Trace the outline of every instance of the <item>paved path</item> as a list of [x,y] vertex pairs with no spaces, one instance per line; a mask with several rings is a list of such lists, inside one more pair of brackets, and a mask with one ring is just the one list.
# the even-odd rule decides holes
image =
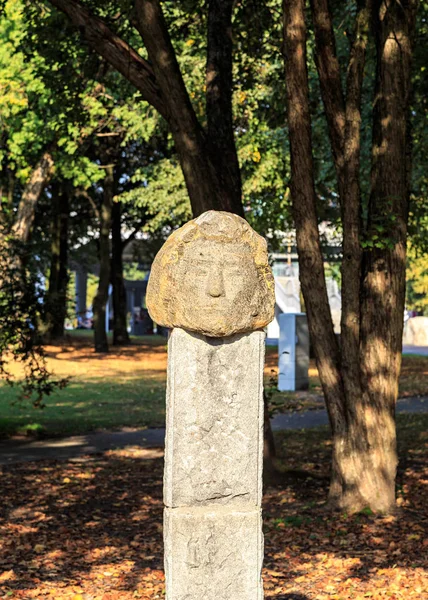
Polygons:
[[402,353],[405,354],[412,354],[428,356],[428,346],[420,346],[404,345],[403,348]]
[[[328,419],[327,412],[324,408],[323,410],[315,410],[299,413],[283,414],[279,414],[274,417],[271,422],[273,431],[277,431],[287,429],[298,429],[318,427],[324,425],[328,425]],[[397,413],[428,413],[428,397],[413,397],[400,400],[397,403]]]
[[[88,434],[60,439],[52,439],[27,442],[8,440],[0,443],[0,465],[5,465],[47,459],[68,459],[87,454],[97,453],[112,449],[128,446],[139,446],[147,448],[162,447],[164,443],[165,432],[164,428],[132,431],[106,432]],[[282,414],[276,415],[272,420],[272,427],[273,431],[311,428],[329,424],[326,409]],[[397,413],[428,413],[428,397],[414,397],[397,401]]]

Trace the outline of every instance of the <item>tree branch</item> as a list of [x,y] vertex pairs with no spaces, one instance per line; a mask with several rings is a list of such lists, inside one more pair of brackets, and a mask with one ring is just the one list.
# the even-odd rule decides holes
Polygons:
[[327,293],[317,220],[311,133],[311,122],[309,104],[309,90],[306,57],[306,28],[304,16],[305,0],[283,0],[285,65],[287,100],[287,112],[291,158],[291,191],[293,215],[296,228],[296,237],[299,259],[300,279],[307,312],[310,335],[314,347],[333,432],[337,432],[345,428],[342,383],[340,371],[339,351],[333,328]]
[[76,196],[80,196],[86,199],[89,203],[93,211],[94,216],[98,220],[100,220],[100,212],[94,200],[91,195],[87,192],[87,190],[81,188],[77,188],[75,192]]
[[225,185],[230,187],[237,199],[237,203],[241,203],[241,177],[234,136],[232,105],[232,52],[233,48],[232,35],[232,13],[234,0],[209,0],[208,7],[208,27],[207,50],[206,79],[206,106],[208,130],[208,140],[213,146],[212,154],[217,163],[217,169]]
[[91,13],[76,0],[49,0],[52,5],[67,15],[89,44],[140,91],[144,99],[152,105],[160,114],[166,118],[166,108],[151,65],[143,58],[126,42],[117,35],[100,19]]
[[12,229],[13,234],[16,239],[23,243],[27,242],[30,236],[31,228],[34,221],[36,206],[42,192],[49,180],[52,174],[54,162],[51,153],[51,147],[45,151],[32,172],[29,180],[24,189],[19,203],[17,217]]
[[197,118],[187,92],[169,35],[159,0],[136,0],[136,27],[141,34],[153,66],[145,60],[127,43],[111,31],[101,19],[93,15],[76,0],[48,0],[57,8],[67,14],[71,21],[80,29],[90,45],[131,82],[142,94],[145,99],[164,116],[170,126],[188,190],[194,216],[208,210],[226,210],[239,214],[243,214],[241,199],[236,197],[229,185],[222,185],[222,171],[217,166],[214,153]]
[[159,0],[136,0],[136,26],[147,49],[159,85],[168,108],[168,120],[174,140],[189,193],[193,212],[195,216],[208,209],[227,210],[234,211],[230,201],[229,189],[223,189],[219,181],[219,173],[212,158],[203,130],[196,116],[184,83]]
[[360,295],[362,260],[361,233],[360,151],[361,147],[361,101],[366,49],[367,45],[371,15],[371,0],[360,1],[356,19],[354,40],[352,44],[347,76],[345,136],[342,174],[339,178],[339,191],[342,201],[343,246],[342,277],[341,343],[346,361],[342,361],[342,374],[348,401],[348,409],[353,411],[362,399],[360,359],[360,326],[361,318]]
[[336,47],[331,15],[328,0],[311,0],[312,17],[315,36],[315,58],[320,84],[322,98],[325,110],[330,140],[335,164],[338,175],[342,164],[345,134],[345,103],[340,74],[340,68],[336,52]]
[[374,5],[374,24],[377,59],[373,122],[371,191],[370,195],[368,233],[375,234],[377,225],[383,226],[383,231],[379,246],[366,250],[363,263],[362,302],[361,350],[365,379],[370,385],[370,399],[375,410],[382,409],[381,403],[386,401],[389,411],[393,415],[398,389],[397,385],[401,362],[403,315],[405,302],[406,244],[410,189],[411,138],[409,121],[412,74],[412,54],[418,1],[414,0],[404,0],[400,2],[389,0],[375,0]]
[[353,411],[353,405],[361,399],[359,356],[360,330],[360,290],[362,251],[360,243],[361,215],[360,181],[361,111],[361,99],[366,49],[368,37],[371,8],[371,0],[359,0],[355,26],[355,32],[350,54],[346,85],[346,102],[343,96],[339,63],[337,59],[332,21],[328,0],[311,0],[316,48],[315,57],[319,78],[337,176],[339,195],[342,212],[343,238],[341,336],[342,354],[342,373],[349,409]]
[[197,132],[197,135],[201,135],[202,131],[187,92],[172,44],[159,0],[136,0],[136,14],[137,18],[135,24],[142,38],[152,64],[156,79],[168,106],[168,120],[174,129],[185,129]]

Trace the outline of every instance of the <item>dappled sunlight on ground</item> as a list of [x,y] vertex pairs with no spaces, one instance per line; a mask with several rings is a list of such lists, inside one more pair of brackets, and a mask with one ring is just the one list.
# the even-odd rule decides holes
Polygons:
[[[129,448],[62,462],[46,461],[2,468],[0,480],[0,597],[17,599],[44,598],[79,600],[153,600],[164,597],[164,583],[162,549],[162,449]],[[263,574],[266,598],[274,600],[409,599],[422,600],[427,597],[427,581],[423,570],[428,544],[426,537],[428,519],[425,502],[428,473],[426,469],[427,439],[423,434],[423,425],[414,418],[403,421],[400,448],[401,457],[398,481],[398,513],[391,517],[376,517],[370,514],[350,516],[342,514],[331,515],[324,508],[328,484],[330,446],[327,431],[281,433],[277,440],[283,456],[283,472],[276,483],[267,488],[264,496],[265,560]]]
[[[46,408],[39,410],[32,408],[30,401],[16,404],[17,392],[4,384],[0,386],[0,437],[11,435],[69,435],[97,430],[116,429],[127,427],[163,426],[164,422],[167,355],[165,338],[155,336],[133,339],[132,345],[121,348],[111,346],[107,354],[94,353],[91,336],[67,336],[61,344],[46,346],[48,368],[58,377],[70,377],[70,384],[65,388],[46,399]],[[325,407],[315,362],[311,359],[309,374],[309,389],[296,392],[277,392],[276,381],[278,355],[276,347],[266,347],[265,383],[271,406],[276,412],[301,411]],[[404,356],[403,361],[403,371],[400,383],[400,395],[411,396],[428,393],[428,357]]]
[[[109,352],[105,354],[95,352],[91,344],[84,340],[80,344],[77,339],[73,345],[49,346],[45,347],[48,368],[59,377],[71,376],[84,380],[102,378],[112,378],[133,379],[139,377],[154,377],[165,380],[167,359],[166,342],[156,346],[145,344],[132,345],[121,348],[111,347]],[[19,365],[17,365],[14,372],[19,374]]]

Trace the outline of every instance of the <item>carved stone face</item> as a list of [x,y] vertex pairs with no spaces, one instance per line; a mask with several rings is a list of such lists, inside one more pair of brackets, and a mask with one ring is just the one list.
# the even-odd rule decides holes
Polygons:
[[185,248],[180,267],[180,284],[177,290],[177,303],[183,306],[183,328],[201,331],[206,328],[209,322],[211,329],[219,332],[233,328],[240,328],[244,327],[250,313],[258,313],[255,296],[258,288],[258,279],[257,270],[251,255],[249,247],[245,248],[237,243],[222,244],[201,239],[193,243],[190,248]]
[[266,243],[243,219],[229,213],[210,211],[175,232],[167,241],[154,261],[147,291],[147,306],[154,321],[161,325],[181,328],[215,337],[219,337],[260,328],[272,320],[274,303],[273,280],[267,261]]

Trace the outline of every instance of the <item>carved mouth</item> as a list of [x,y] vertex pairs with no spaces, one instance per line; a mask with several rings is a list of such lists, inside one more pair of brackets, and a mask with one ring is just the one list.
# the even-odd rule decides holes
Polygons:
[[214,306],[212,307],[203,307],[201,310],[205,313],[217,313],[222,314],[229,313],[230,311],[229,307],[224,307],[222,308]]

